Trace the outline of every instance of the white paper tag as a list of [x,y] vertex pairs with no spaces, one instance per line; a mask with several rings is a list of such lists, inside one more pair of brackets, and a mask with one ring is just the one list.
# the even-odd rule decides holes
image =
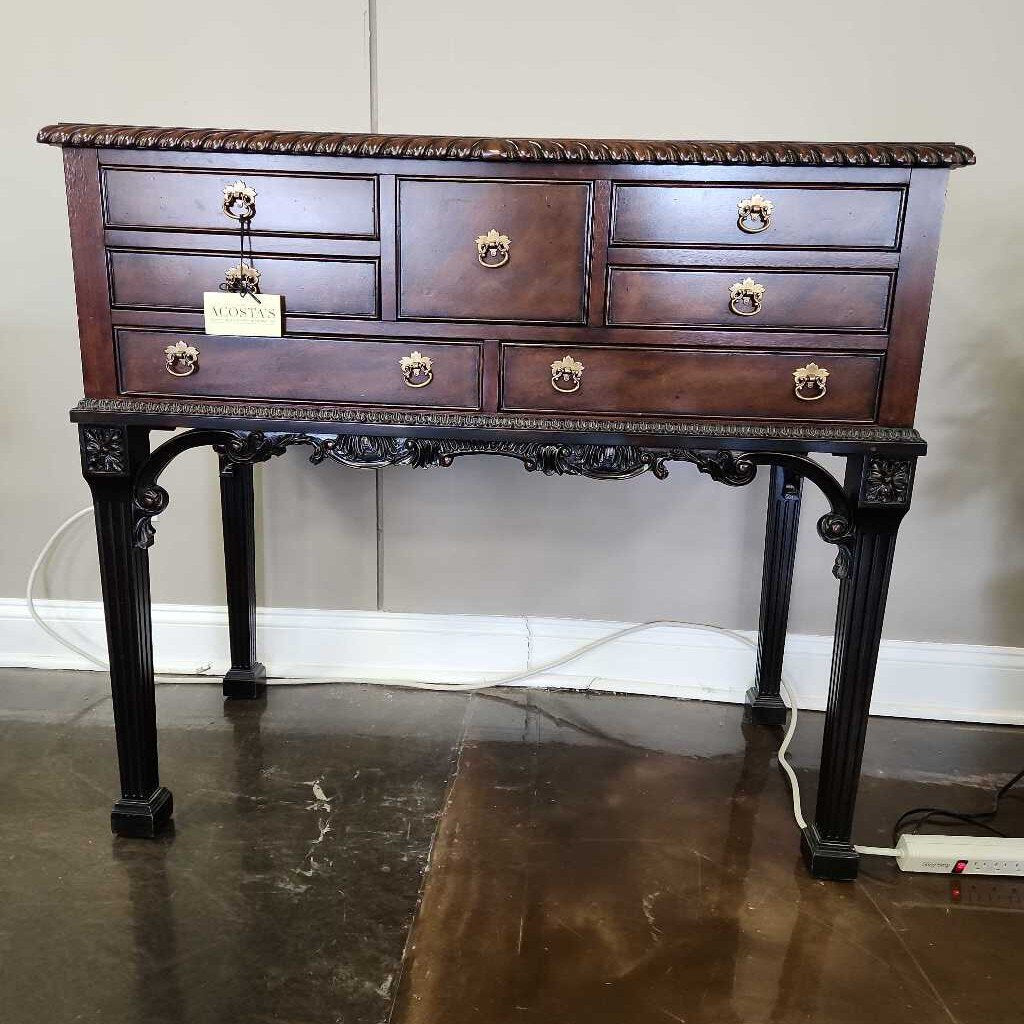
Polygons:
[[257,297],[235,293],[218,291],[204,293],[205,332],[210,335],[282,337],[282,296],[260,293]]

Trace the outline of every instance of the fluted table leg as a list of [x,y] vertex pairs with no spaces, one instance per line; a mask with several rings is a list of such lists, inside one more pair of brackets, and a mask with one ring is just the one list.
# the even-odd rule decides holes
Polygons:
[[781,696],[780,689],[801,506],[802,479],[794,470],[772,465],[768,503],[759,624],[756,683],[747,693],[748,713],[753,721],[762,724],[780,724],[786,719],[786,705]]
[[223,694],[229,698],[256,698],[265,694],[265,668],[257,659],[256,646],[254,500],[252,464],[231,462],[222,456],[220,460],[220,483],[231,666],[223,680]]
[[149,453],[148,429],[134,427],[81,425],[80,434],[83,473],[92,490],[109,656],[112,697],[122,796],[114,805],[111,816],[112,831],[123,836],[152,837],[171,817],[173,806],[171,793],[159,783],[148,552],[135,544],[132,483],[135,472]]
[[852,843],[853,820],[892,561],[899,524],[909,507],[915,460],[868,456],[849,457],[845,484],[852,510],[852,533],[842,548],[838,564],[841,578],[830,685],[824,731],[816,807],[814,821],[804,830],[801,843],[805,861],[814,877],[836,880],[852,879],[857,875],[859,857]]

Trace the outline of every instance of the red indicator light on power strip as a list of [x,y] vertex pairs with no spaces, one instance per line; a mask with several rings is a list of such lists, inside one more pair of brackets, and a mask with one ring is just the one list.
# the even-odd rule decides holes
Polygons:
[[957,874],[963,873],[966,869],[968,865],[968,860],[963,859],[957,861],[952,869],[952,873]]

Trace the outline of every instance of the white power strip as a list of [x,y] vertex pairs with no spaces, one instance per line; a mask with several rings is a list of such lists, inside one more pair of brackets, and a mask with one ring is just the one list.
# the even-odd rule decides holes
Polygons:
[[904,835],[900,837],[895,849],[897,863],[901,870],[908,872],[1024,876],[1024,839],[995,837],[963,837],[940,835]]

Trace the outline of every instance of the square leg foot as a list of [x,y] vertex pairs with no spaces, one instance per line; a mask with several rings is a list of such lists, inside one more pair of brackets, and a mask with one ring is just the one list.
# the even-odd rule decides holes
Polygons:
[[225,698],[234,699],[255,699],[265,696],[266,690],[266,672],[263,663],[254,663],[250,668],[231,668],[223,678],[223,694]]
[[111,814],[111,831],[118,836],[136,838],[153,838],[170,822],[173,811],[173,800],[171,791],[161,786],[148,800],[119,799],[114,805]]
[[753,686],[747,691],[745,703],[746,707],[745,714],[748,719],[756,724],[763,725],[777,725],[785,723],[788,711],[787,707],[780,695],[760,695],[757,687]]
[[851,845],[823,841],[818,834],[816,828],[813,824],[802,830],[801,836],[801,853],[810,874],[815,878],[833,881],[852,881],[857,877],[860,856]]

